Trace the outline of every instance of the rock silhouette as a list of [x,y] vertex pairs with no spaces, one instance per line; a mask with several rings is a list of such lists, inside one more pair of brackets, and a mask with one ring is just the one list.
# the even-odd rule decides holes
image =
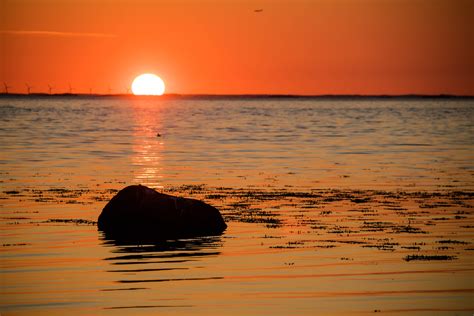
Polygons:
[[98,228],[105,233],[106,237],[113,239],[168,238],[220,235],[227,227],[219,211],[212,206],[198,200],[178,197],[160,193],[145,186],[137,185],[132,185],[121,190],[107,203],[98,219]]

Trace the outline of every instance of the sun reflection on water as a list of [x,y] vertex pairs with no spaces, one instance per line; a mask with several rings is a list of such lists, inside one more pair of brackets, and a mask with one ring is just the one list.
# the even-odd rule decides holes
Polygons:
[[135,128],[133,132],[133,138],[134,140],[132,148],[134,153],[131,158],[133,167],[133,182],[155,188],[163,188],[162,179],[162,166],[161,162],[164,143],[158,131],[160,124],[160,118],[155,112],[151,116],[143,104],[133,104],[133,117]]

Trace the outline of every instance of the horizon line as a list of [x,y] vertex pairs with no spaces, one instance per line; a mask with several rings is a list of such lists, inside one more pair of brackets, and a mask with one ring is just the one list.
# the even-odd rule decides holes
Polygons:
[[420,94],[416,93],[398,94],[262,94],[222,94],[200,93],[166,93],[162,95],[135,95],[131,93],[104,94],[76,93],[51,93],[51,94],[42,92],[36,93],[12,93],[0,92],[0,97],[82,97],[123,97],[146,98],[161,98],[174,97],[178,98],[195,97],[200,98],[206,97],[213,98],[401,98],[405,97],[418,98],[474,98],[474,95],[467,95],[443,93],[437,94]]

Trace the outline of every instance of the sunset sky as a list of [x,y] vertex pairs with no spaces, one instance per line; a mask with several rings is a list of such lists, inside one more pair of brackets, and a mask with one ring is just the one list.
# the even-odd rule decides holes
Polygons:
[[144,0],[0,0],[0,81],[8,84],[12,92],[26,92],[25,82],[32,86],[32,92],[48,92],[48,84],[54,87],[53,92],[67,92],[69,83],[75,92],[108,93],[125,93],[135,77],[143,73],[156,73],[166,82],[167,93],[244,94],[453,94],[474,95],[474,1],[400,0],[256,0],[252,1],[222,0],[209,1],[195,0],[148,1]]

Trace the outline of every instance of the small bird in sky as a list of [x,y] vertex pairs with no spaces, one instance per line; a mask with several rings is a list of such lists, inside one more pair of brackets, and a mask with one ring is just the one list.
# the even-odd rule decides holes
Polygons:
[[255,13],[259,13],[263,11],[263,9],[255,9],[254,11]]

